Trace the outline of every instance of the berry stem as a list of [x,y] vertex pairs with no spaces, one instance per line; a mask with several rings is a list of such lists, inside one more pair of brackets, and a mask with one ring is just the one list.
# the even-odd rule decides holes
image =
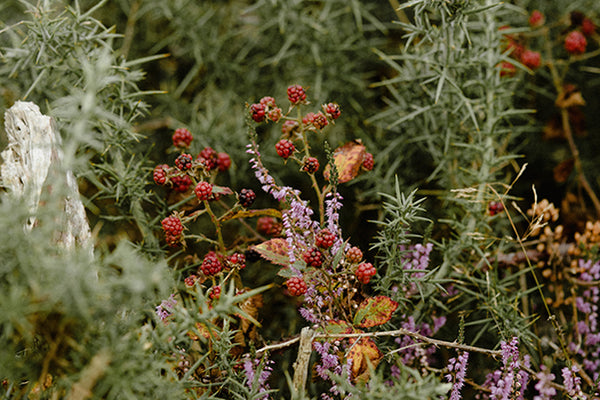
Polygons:
[[222,234],[221,225],[219,220],[213,212],[211,208],[208,200],[204,200],[203,203],[204,203],[206,212],[208,213],[215,227],[215,228],[217,235],[218,240],[217,242],[219,246],[220,250],[223,254],[226,252],[226,247],[225,247],[223,238]]
[[[568,142],[569,148],[573,158],[578,182],[590,198],[594,206],[597,216],[600,216],[600,201],[591,186],[585,175],[581,161],[580,154],[575,142],[569,119],[568,109],[562,106],[560,109],[562,128]],[[563,91],[564,82],[563,78],[569,66],[569,62],[565,67],[565,71],[560,75],[553,60],[552,55],[551,43],[548,36],[547,28],[545,32],[546,38],[546,50],[549,67],[556,92],[560,96]]]

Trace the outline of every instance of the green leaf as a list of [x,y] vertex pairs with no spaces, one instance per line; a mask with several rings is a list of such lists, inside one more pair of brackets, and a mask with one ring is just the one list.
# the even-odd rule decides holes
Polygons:
[[289,265],[288,248],[286,240],[282,238],[275,238],[251,247],[260,254],[264,258],[274,264],[278,265],[287,266]]
[[392,315],[398,307],[398,303],[386,296],[378,296],[365,299],[358,308],[353,322],[355,326],[367,328],[384,324],[390,320]]

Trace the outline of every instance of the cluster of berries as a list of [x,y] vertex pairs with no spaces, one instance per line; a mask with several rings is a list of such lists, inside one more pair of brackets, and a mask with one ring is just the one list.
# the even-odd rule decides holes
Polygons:
[[585,14],[579,11],[574,11],[570,13],[571,30],[565,38],[564,45],[565,49],[569,54],[578,55],[585,53],[587,45],[587,39],[595,33],[596,27],[593,21],[589,18],[585,16]]
[[[191,144],[193,137],[189,130],[182,128],[178,128],[172,136],[173,145],[183,152],[176,157],[174,164],[174,168],[164,164],[157,165],[153,171],[153,179],[155,183],[162,186],[167,185],[171,186],[175,192],[187,192],[193,183],[193,178],[198,176],[199,173],[208,174],[213,170],[217,170],[222,172],[228,170],[231,166],[231,159],[227,153],[223,152],[216,152],[213,148],[209,147],[204,148],[198,155],[195,161],[192,155],[183,151],[187,150]],[[196,192],[204,193],[208,188],[204,187],[199,189],[197,188]]]
[[282,112],[281,108],[277,107],[274,97],[266,96],[260,99],[259,103],[255,103],[250,106],[251,117],[254,121],[259,123],[268,120],[275,122],[279,121],[282,117]]
[[[523,39],[516,35],[508,34],[504,34],[504,47],[503,51],[508,51],[511,58],[521,63],[530,69],[535,70],[541,66],[541,53],[525,47]],[[513,63],[506,61],[501,64],[500,76],[514,76],[516,73],[516,68]],[[507,26],[502,26],[500,30],[507,30],[511,28]]]

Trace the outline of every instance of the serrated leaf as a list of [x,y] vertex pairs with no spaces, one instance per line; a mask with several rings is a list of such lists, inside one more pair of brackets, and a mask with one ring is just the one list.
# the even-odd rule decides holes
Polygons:
[[357,310],[353,321],[354,325],[363,328],[368,328],[384,324],[390,320],[392,315],[398,307],[398,303],[386,296],[376,296],[364,300],[359,306]]
[[286,240],[282,238],[274,238],[251,247],[256,251],[265,259],[276,265],[289,266],[288,248]]
[[378,364],[382,357],[382,353],[371,338],[364,338],[353,344],[352,347],[348,353],[347,357],[351,362],[351,377],[354,382],[359,381],[364,382],[368,381],[369,375],[369,365],[374,369]]
[[355,329],[348,322],[340,320],[333,320],[328,322],[326,326],[324,327],[325,333],[334,335],[339,334],[355,333]]
[[228,187],[213,185],[212,188],[212,194],[219,195],[228,195],[233,194],[233,191]]
[[[338,182],[342,183],[347,182],[355,178],[359,173],[366,152],[366,148],[360,141],[356,140],[356,141],[349,142],[338,148],[334,151],[334,162],[338,172]],[[329,179],[330,170],[329,165],[324,170],[323,174],[326,179]]]

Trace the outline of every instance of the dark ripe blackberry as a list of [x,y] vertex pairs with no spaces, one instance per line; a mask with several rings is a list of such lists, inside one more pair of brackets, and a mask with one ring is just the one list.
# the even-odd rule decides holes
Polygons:
[[242,207],[247,208],[251,206],[255,200],[256,199],[256,195],[253,190],[244,188],[239,192],[238,197],[240,204]]

